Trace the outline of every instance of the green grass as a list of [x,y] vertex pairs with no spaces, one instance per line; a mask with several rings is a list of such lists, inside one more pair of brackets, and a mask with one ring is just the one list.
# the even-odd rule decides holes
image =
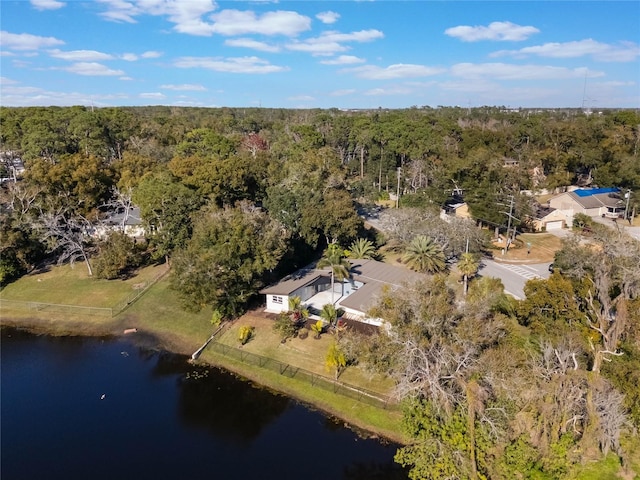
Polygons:
[[[156,283],[122,313],[114,318],[107,318],[68,313],[33,312],[3,307],[0,317],[2,323],[29,326],[54,334],[79,334],[112,333],[121,334],[124,328],[136,328],[140,334],[151,334],[158,338],[162,347],[190,355],[205,342],[213,330],[210,320],[212,311],[208,308],[196,313],[186,312],[175,291],[169,288],[168,276]],[[201,361],[223,367],[268,388],[284,393],[342,419],[354,426],[400,442],[404,439],[400,430],[401,416],[400,411],[377,408],[335,393],[312,386],[307,382],[293,379],[259,367],[238,362],[207,349],[201,357]],[[137,276],[126,281],[107,281],[91,279],[77,264],[73,269],[68,266],[52,267],[49,271],[26,276],[7,286],[0,294],[2,299],[112,308],[130,296],[139,285],[155,277],[163,267],[152,267],[141,270]],[[324,334],[322,340],[306,339],[293,339],[283,345],[271,329],[271,320],[250,315],[234,323],[225,335],[224,341],[237,346],[237,331],[242,321],[257,325],[258,319],[263,322],[254,339],[243,347],[260,355],[269,356],[328,377],[333,375],[324,369],[324,358],[332,336]],[[359,369],[351,368],[344,373],[340,380],[374,391],[387,392],[390,383],[369,379]]]
[[6,286],[0,292],[0,298],[10,300],[27,301],[106,308],[114,307],[140,288],[140,284],[149,280],[160,273],[166,267],[162,266],[145,267],[138,272],[136,276],[126,280],[103,280],[89,277],[86,270],[82,264],[76,264],[72,267],[68,265],[50,267],[46,272],[29,274]]

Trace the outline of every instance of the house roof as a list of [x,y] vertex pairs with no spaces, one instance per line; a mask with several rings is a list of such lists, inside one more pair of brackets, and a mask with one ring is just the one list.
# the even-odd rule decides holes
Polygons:
[[[340,301],[340,305],[349,308],[362,311],[366,311],[375,302],[383,287],[387,285],[398,287],[405,283],[412,283],[425,277],[421,274],[404,268],[373,260],[359,259],[349,261],[351,265],[351,279],[363,283],[364,285]],[[276,284],[263,289],[258,293],[270,295],[289,295],[298,289],[312,283],[320,277],[330,277],[330,267],[319,270],[311,266],[286,277]]]
[[[284,278],[277,283],[261,290],[259,293],[264,294],[287,295],[306,285],[311,283],[321,276],[325,275],[325,272],[311,268],[304,268]],[[326,275],[330,274],[327,270]]]
[[[125,225],[130,226],[136,226],[142,224],[140,208],[138,207],[130,207],[129,210]],[[107,216],[105,218],[104,222],[108,225],[122,225],[122,222],[125,216],[125,213],[123,209],[119,209],[121,210],[108,212]]]
[[618,206],[623,202],[619,197],[614,194],[618,192],[618,189],[610,189],[602,188],[600,189],[579,189],[568,193],[568,195],[584,208],[589,209],[599,208],[603,206],[608,207],[613,207]]

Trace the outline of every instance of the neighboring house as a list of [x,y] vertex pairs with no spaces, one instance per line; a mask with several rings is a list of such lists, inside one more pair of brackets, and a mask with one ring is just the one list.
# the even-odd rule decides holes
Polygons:
[[323,269],[317,269],[312,266],[300,270],[282,280],[276,284],[263,289],[260,293],[266,295],[266,312],[277,313],[288,311],[289,298],[298,296],[313,315],[318,313],[326,303],[332,303],[338,308],[343,309],[347,318],[376,325],[382,325],[382,320],[368,317],[367,313],[380,297],[384,286],[394,289],[415,282],[424,277],[423,275],[404,268],[373,260],[349,260],[351,267],[350,271],[351,277],[343,282],[336,280],[334,284],[334,292],[331,291],[331,272],[329,268]]
[[566,215],[563,211],[547,207],[540,206],[532,218],[533,229],[538,232],[545,231],[559,230],[567,226],[567,219]]
[[115,211],[108,212],[102,222],[94,227],[93,237],[106,237],[110,232],[115,231],[123,232],[128,236],[133,238],[138,237],[143,237],[146,232],[142,223],[140,211],[139,207],[130,207],[127,212],[122,208]]
[[624,213],[625,203],[621,197],[617,188],[592,188],[588,189],[578,189],[560,194],[550,199],[549,204],[550,208],[557,209],[566,215],[566,220],[568,224],[572,224],[574,216],[579,213],[587,215],[591,217],[602,216],[612,218],[617,218]]
[[455,195],[449,198],[444,204],[441,210],[440,217],[444,220],[448,221],[450,216],[454,216],[460,218],[471,218],[468,206],[460,196]]

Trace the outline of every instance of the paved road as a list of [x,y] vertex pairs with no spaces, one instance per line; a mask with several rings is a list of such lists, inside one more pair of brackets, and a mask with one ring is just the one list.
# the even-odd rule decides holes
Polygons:
[[483,259],[478,273],[481,276],[495,277],[501,280],[507,293],[518,299],[524,299],[524,285],[528,280],[538,278],[547,279],[550,275],[548,268],[550,263],[532,264],[507,264],[487,259]]

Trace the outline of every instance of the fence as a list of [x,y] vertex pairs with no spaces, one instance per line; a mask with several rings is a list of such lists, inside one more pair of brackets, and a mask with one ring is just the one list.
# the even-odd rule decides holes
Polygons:
[[122,312],[141,297],[146,291],[168,273],[169,269],[167,268],[157,274],[152,278],[141,284],[140,283],[140,288],[130,294],[126,299],[122,301],[113,308],[113,312],[112,316],[117,315]]
[[11,308],[31,311],[48,314],[73,314],[87,316],[95,316],[109,318],[113,317],[122,312],[142,296],[147,290],[161,279],[168,272],[167,268],[150,279],[140,285],[139,288],[130,294],[122,301],[113,307],[95,307],[47,303],[41,302],[0,299],[0,308]]
[[209,347],[218,353],[246,364],[253,365],[276,372],[284,376],[301,381],[307,382],[312,386],[336,393],[379,408],[388,409],[397,409],[397,403],[387,396],[331,379],[271,358],[261,356],[238,348],[214,341],[210,341]]
[[105,317],[109,318],[113,316],[114,312],[112,308],[104,307],[92,307],[72,305],[56,304],[28,301],[20,301],[16,300],[0,299],[0,307],[5,307],[32,311],[42,313],[52,313],[73,314]]

